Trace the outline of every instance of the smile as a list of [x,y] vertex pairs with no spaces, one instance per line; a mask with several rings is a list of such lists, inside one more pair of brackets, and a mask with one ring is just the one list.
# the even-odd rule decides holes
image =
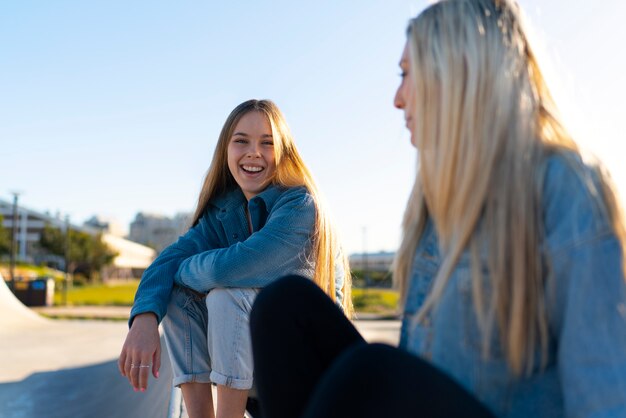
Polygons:
[[252,166],[246,165],[242,165],[241,167],[244,172],[252,173],[256,173],[260,172],[264,170],[264,167]]

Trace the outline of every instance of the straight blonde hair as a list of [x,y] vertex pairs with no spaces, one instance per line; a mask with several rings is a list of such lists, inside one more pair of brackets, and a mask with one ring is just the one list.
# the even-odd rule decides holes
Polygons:
[[272,129],[276,167],[272,183],[285,187],[304,186],[312,197],[315,205],[316,212],[314,228],[312,236],[312,255],[315,267],[314,282],[334,300],[336,299],[335,276],[336,267],[342,268],[344,273],[343,285],[341,289],[343,297],[342,302],[344,312],[349,318],[354,313],[351,296],[351,279],[348,259],[342,249],[335,229],[311,174],[301,158],[282,112],[271,100],[256,100],[252,99],[240,104],[231,112],[223,126],[218,139],[211,164],[204,180],[191,226],[195,226],[203,215],[211,199],[221,195],[238,186],[228,167],[227,160],[228,145],[238,121],[246,114],[255,111],[266,116]]
[[[510,0],[446,0],[431,5],[409,23],[407,32],[412,80],[415,88],[415,120],[420,121],[413,135],[419,152],[418,173],[404,216],[402,241],[394,265],[394,275],[405,303],[413,259],[427,219],[431,218],[435,224],[442,254],[442,264],[434,280],[431,291],[417,314],[416,321],[423,321],[441,298],[451,274],[464,251],[469,251],[472,275],[472,295],[479,325],[483,334],[483,354],[488,355],[488,343],[495,323],[510,368],[516,375],[530,374],[537,348],[541,349],[543,365],[547,359],[548,333],[544,290],[547,278],[543,270],[541,248],[544,233],[541,210],[542,165],[549,154],[580,155],[578,147],[560,122],[555,106],[525,33],[517,5]],[[598,171],[602,192],[597,194],[598,204],[604,207],[623,249],[626,236],[623,219],[614,188],[605,173]],[[487,266],[481,264],[481,255],[487,254]],[[484,266],[490,271],[487,279],[484,274]],[[580,165],[571,164],[575,170],[581,171]]]

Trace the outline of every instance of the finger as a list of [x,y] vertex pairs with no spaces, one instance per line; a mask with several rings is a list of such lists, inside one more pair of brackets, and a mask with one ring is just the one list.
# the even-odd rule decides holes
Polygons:
[[132,357],[129,355],[127,355],[124,367],[126,377],[132,385]]
[[135,391],[139,391],[139,377],[140,369],[142,369],[138,366],[141,364],[141,360],[137,360],[132,363],[131,367],[130,376],[130,381]]
[[138,389],[142,392],[146,390],[148,385],[148,380],[150,371],[153,366],[150,360],[144,360],[139,368],[138,380],[139,378]]
[[127,364],[127,373],[128,379],[132,387],[137,391],[137,384],[138,380],[137,378],[138,370],[138,365],[140,362],[136,355],[134,355],[132,361],[128,361]]
[[161,351],[160,342],[157,346],[155,353],[154,353],[152,361],[153,361],[152,373],[155,378],[159,378],[159,372],[161,364]]
[[125,371],[126,353],[124,348],[120,354],[120,356],[118,359],[118,368],[122,376],[125,376]]

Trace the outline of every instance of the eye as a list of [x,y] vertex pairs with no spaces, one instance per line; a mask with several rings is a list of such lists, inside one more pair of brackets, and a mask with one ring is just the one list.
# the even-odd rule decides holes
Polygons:
[[273,141],[267,140],[268,141],[263,141],[262,144],[265,145],[272,146],[274,145]]
[[246,144],[247,142],[247,140],[243,138],[235,138],[231,141],[234,143],[242,144]]
[[403,71],[399,73],[399,76],[404,79],[408,74],[406,71]]

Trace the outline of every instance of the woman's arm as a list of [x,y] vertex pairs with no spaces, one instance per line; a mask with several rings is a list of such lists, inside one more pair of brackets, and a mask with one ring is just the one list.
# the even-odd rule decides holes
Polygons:
[[626,285],[623,268],[622,245],[614,234],[604,206],[599,198],[602,192],[596,175],[578,159],[574,160],[556,157],[549,160],[543,193],[546,236],[545,248],[550,274],[546,281],[547,304],[552,335],[556,338],[557,352],[557,363],[563,394],[566,416],[595,417],[609,417],[626,416]]
[[626,416],[626,292],[622,264],[622,256],[620,244],[612,234],[606,234],[580,244],[561,254],[555,262],[556,300],[560,313],[556,319],[559,323],[558,346],[558,367],[564,394],[566,416],[597,417],[609,417]]
[[181,262],[189,255],[209,249],[216,244],[215,233],[204,216],[199,223],[161,253],[145,272],[136,293],[129,323],[130,328],[118,359],[118,367],[121,374],[127,378],[136,391],[143,391],[147,389],[149,372],[157,379],[159,374],[161,350],[158,325],[166,313],[166,309],[173,285],[173,277]]
[[136,294],[130,318],[129,324],[132,324],[134,317],[141,313],[151,312],[155,314],[159,324],[166,313],[166,309],[174,282],[174,277],[181,263],[187,258],[195,254],[217,247],[216,233],[212,225],[208,222],[207,217],[202,217],[200,222],[163,251],[146,270],[143,275]]
[[310,260],[306,260],[315,219],[315,206],[311,196],[302,188],[293,188],[283,193],[273,207],[264,226],[244,241],[235,244],[227,248],[213,249],[191,256],[181,263],[176,276],[176,282],[200,292],[206,292],[216,287],[263,287],[275,280],[288,274],[296,274],[311,276]]

